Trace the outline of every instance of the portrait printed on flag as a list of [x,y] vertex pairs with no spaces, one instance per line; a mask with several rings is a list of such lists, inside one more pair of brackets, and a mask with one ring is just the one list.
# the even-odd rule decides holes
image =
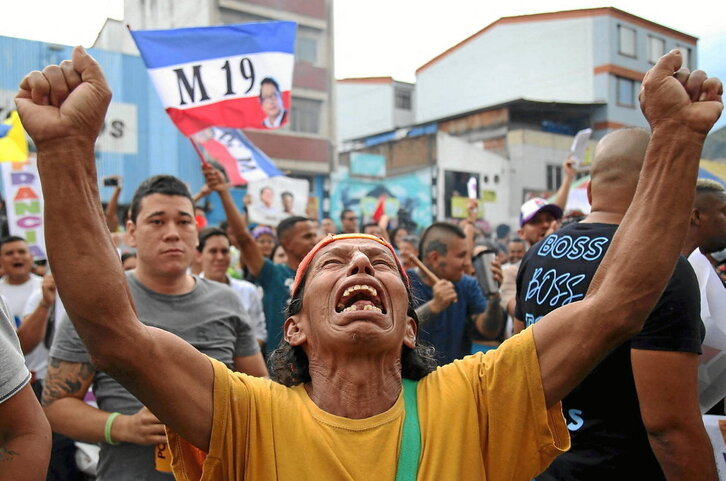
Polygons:
[[164,108],[178,129],[187,137],[210,127],[247,128],[265,129],[278,128],[289,121],[295,42],[297,25],[293,22],[261,22],[243,24],[161,30],[132,30],[131,34],[136,44]]
[[299,216],[305,216],[308,202],[309,190],[309,181],[282,176],[279,176],[249,183],[247,192],[252,201],[248,207],[248,214],[250,222],[272,226],[276,226],[283,219],[294,215]]

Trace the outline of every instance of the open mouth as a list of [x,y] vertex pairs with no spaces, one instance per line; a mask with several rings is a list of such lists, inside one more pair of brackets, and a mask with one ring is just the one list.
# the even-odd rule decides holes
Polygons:
[[371,311],[385,314],[386,310],[381,298],[378,294],[377,289],[369,285],[359,285],[351,285],[345,289],[337,303],[335,312]]

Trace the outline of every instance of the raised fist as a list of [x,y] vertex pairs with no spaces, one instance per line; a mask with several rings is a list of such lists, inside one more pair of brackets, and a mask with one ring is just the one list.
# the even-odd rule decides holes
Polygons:
[[65,60],[59,65],[51,65],[40,71],[33,71],[26,75],[21,82],[16,97],[16,105],[24,127],[34,141],[40,152],[46,147],[55,143],[68,147],[78,145],[92,148],[102,126],[111,97],[111,93],[98,63],[80,46],[73,49],[72,60]]
[[696,133],[706,135],[719,117],[723,108],[722,98],[723,86],[720,80],[714,77],[710,78],[701,70],[690,72],[686,69],[681,69],[682,57],[680,51],[676,49],[663,56],[646,74],[641,87],[640,98],[641,109],[654,131],[662,124],[671,122],[688,127]]

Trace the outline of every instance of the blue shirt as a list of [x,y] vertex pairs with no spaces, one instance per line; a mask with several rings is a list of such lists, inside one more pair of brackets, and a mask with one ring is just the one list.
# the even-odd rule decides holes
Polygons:
[[[487,302],[476,280],[471,276],[463,275],[461,279],[453,283],[457,294],[458,300],[443,311],[419,327],[419,338],[433,344],[438,354],[437,359],[440,365],[447,364],[461,358],[470,353],[471,340],[469,331],[471,316],[485,312]],[[415,300],[415,306],[419,307],[433,298],[433,289],[424,283],[415,270],[409,270],[408,273],[411,284],[411,290]]]
[[276,264],[265,258],[263,266],[255,280],[263,289],[263,307],[266,319],[267,333],[267,341],[265,345],[265,350],[268,354],[278,347],[282,339],[282,327],[285,320],[284,310],[290,295],[290,291],[296,272],[284,264]]

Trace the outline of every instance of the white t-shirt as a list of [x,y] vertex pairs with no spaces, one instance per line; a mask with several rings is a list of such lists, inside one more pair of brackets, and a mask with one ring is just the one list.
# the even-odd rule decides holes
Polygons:
[[[31,295],[37,291],[41,291],[42,277],[31,274],[29,280],[22,284],[14,285],[8,283],[6,277],[0,278],[0,293],[5,297],[10,315],[14,320],[16,327],[19,327],[26,312],[25,309],[26,304]],[[25,355],[25,361],[28,369],[34,372],[36,379],[44,379],[47,368],[48,350],[42,341],[33,350]]]
[[705,339],[702,345],[703,353],[700,357],[699,372],[699,394],[702,413],[706,411],[726,397],[726,289],[710,262],[697,248],[688,258],[696,274],[701,294],[701,315],[706,331]]

